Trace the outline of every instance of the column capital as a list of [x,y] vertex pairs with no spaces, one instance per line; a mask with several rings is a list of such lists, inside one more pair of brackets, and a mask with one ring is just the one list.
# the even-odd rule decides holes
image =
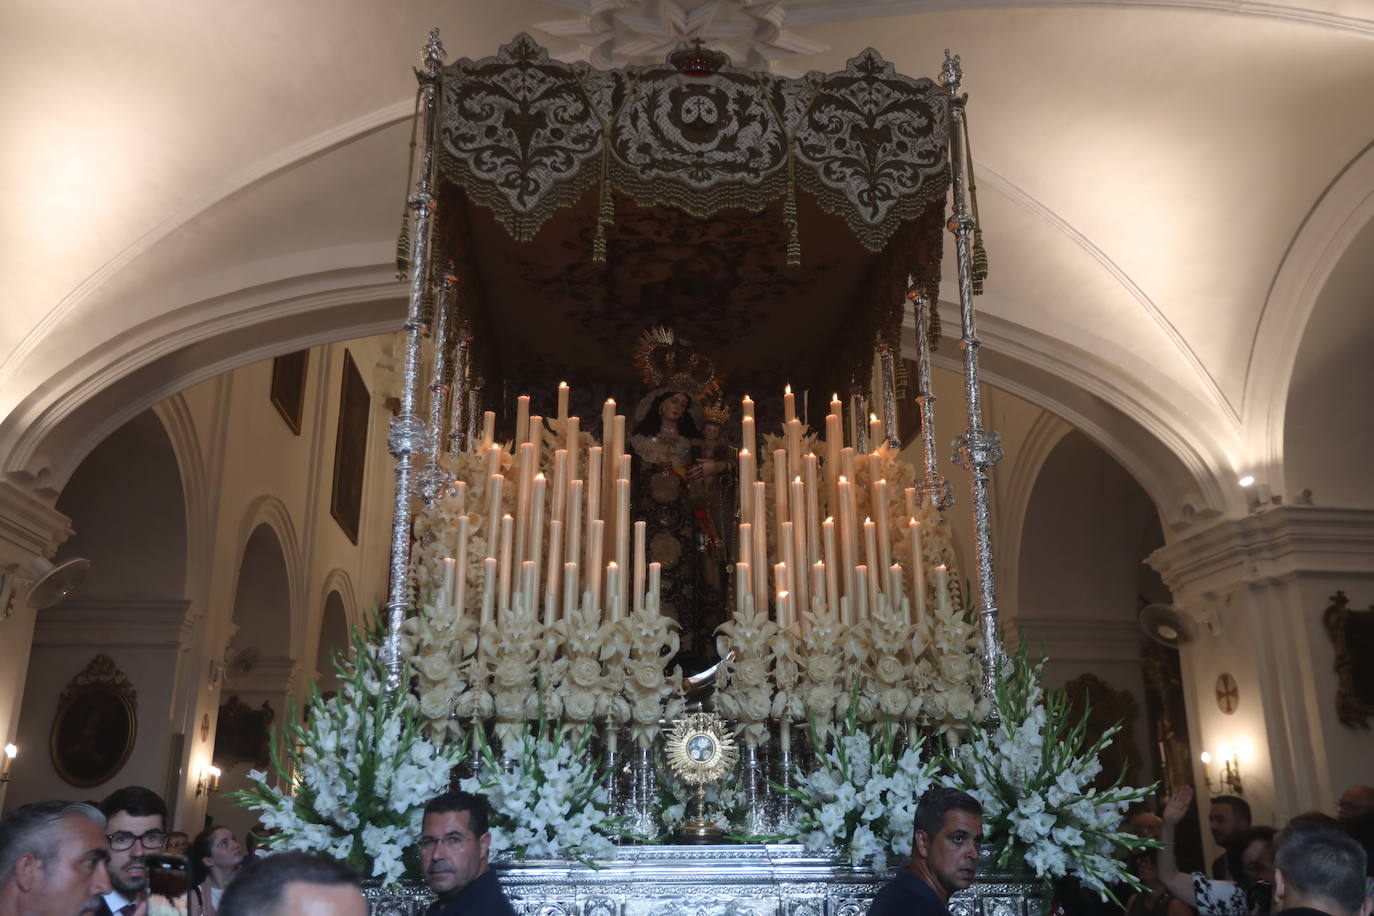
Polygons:
[[69,519],[53,507],[54,497],[51,492],[25,480],[22,474],[0,474],[0,572],[16,573],[22,578],[27,578],[29,564],[34,558],[50,558],[56,550],[73,532]]
[[1240,586],[1262,586],[1310,575],[1346,575],[1369,576],[1374,568],[1374,510],[1312,506],[1270,506],[1240,518],[1228,518],[1174,540],[1152,553],[1146,560],[1162,577],[1177,600],[1230,593]]

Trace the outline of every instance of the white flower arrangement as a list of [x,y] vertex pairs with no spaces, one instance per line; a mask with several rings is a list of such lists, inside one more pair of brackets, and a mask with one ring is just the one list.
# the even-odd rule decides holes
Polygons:
[[985,724],[973,723],[968,741],[947,754],[943,762],[949,771],[942,783],[966,790],[982,804],[985,833],[997,850],[995,861],[1001,866],[1024,864],[1048,886],[1054,879],[1073,875],[1104,898],[1115,899],[1110,886],[1123,882],[1140,889],[1120,852],[1156,844],[1118,829],[1128,805],[1151,796],[1155,786],[1136,788],[1121,785],[1125,770],[1108,790],[1090,785],[1101,770],[1100,755],[1120,726],[1110,728],[1090,747],[1084,748],[1087,716],[1071,724],[1068,695],[1061,690],[1045,694],[1041,686],[1045,661],[1031,662],[1024,645],[1011,661],[1009,677],[998,678],[995,701],[997,719]]
[[499,760],[479,728],[474,730],[474,738],[484,764],[481,775],[461,780],[462,790],[486,795],[492,807],[490,855],[512,854],[517,858],[575,858],[589,865],[612,854],[612,838],[620,834],[620,822],[611,816],[600,767],[588,750],[593,727],[586,725],[574,739],[557,723],[542,717],[506,747],[509,761]]
[[889,722],[866,729],[859,726],[856,702],[851,702],[849,714],[829,750],[825,750],[813,723],[810,734],[817,751],[817,768],[805,776],[794,790],[774,784],[774,790],[785,791],[800,803],[792,838],[813,852],[836,846],[851,866],[869,862],[875,871],[885,871],[890,860],[899,861],[911,855],[915,808],[920,796],[935,782],[939,760],[921,761],[921,744],[898,746],[895,727]]
[[405,871],[403,852],[413,845],[420,830],[424,803],[447,789],[451,771],[465,753],[464,741],[455,740],[439,748],[424,739],[416,700],[408,692],[385,689],[385,668],[379,656],[380,632],[368,639],[355,628],[352,636],[353,658],[335,657],[339,680],[339,695],[327,700],[313,687],[304,726],[297,724],[294,705],[290,708],[283,742],[288,749],[285,765],[277,754],[278,740],[271,741],[272,763],[279,785],[269,785],[267,773],[255,770],[248,775],[255,786],[228,796],[235,804],[258,810],[264,826],[275,832],[263,841],[272,850],[298,850],[332,855],[366,876],[380,878],[385,885],[395,884]]

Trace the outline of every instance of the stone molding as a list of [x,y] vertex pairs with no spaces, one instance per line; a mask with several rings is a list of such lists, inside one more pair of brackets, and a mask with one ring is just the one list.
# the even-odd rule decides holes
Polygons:
[[37,557],[48,558],[73,532],[69,519],[52,507],[50,497],[36,486],[23,482],[15,474],[2,474],[0,478],[0,571],[16,572],[20,578],[29,578],[28,564]]
[[192,621],[189,612],[192,603],[186,599],[168,600],[110,598],[73,598],[38,613],[32,644],[36,647],[91,647],[114,646],[130,648],[161,648],[180,649],[189,644]]
[[1152,553],[1147,560],[1161,575],[1177,599],[1224,595],[1241,585],[1262,586],[1306,575],[1370,575],[1374,568],[1374,510],[1309,506],[1268,506],[1241,518],[1227,519],[1172,542]]

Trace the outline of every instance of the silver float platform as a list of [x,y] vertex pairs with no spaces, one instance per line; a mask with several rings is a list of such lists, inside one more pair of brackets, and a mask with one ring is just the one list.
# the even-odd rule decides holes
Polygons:
[[[532,860],[494,864],[503,886],[520,916],[864,916],[873,897],[890,876],[837,863],[834,858],[809,854],[799,844],[660,846],[618,846],[615,855],[593,867],[563,860]],[[978,882],[949,901],[952,916],[1041,916],[1040,885],[1033,879],[980,867]],[[423,916],[433,897],[422,885],[394,888],[385,893],[373,887],[367,890],[372,916]]]

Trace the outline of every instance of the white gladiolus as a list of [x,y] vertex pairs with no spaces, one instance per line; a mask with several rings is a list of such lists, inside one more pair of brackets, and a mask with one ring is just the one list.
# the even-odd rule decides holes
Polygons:
[[276,786],[269,784],[269,775],[257,769],[248,774],[253,787],[230,797],[237,803],[257,810],[264,825],[278,832],[265,841],[272,850],[293,849],[330,855],[389,885],[404,877],[403,850],[414,841],[424,802],[446,790],[450,772],[466,750],[461,742],[437,749],[420,735],[420,720],[414,699],[408,693],[385,691],[378,647],[353,633],[353,658],[344,661],[339,696],[325,701],[317,692],[312,696],[307,727],[287,725],[287,765],[278,767]]

